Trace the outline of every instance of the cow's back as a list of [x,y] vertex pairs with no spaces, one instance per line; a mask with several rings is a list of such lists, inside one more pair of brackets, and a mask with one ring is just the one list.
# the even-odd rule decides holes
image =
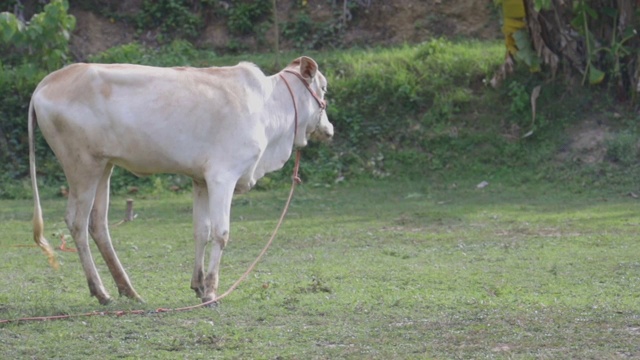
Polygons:
[[251,148],[255,132],[261,132],[260,124],[252,123],[257,117],[251,115],[261,110],[264,100],[263,92],[264,76],[256,67],[243,64],[233,67],[211,68],[163,68],[135,65],[113,64],[74,64],[48,75],[38,86],[33,97],[34,107],[40,128],[56,154],[81,152],[93,157],[107,159],[136,173],[177,172],[194,176],[203,162],[211,161],[211,156],[224,157],[225,152],[233,151],[234,144],[242,143]]
[[94,106],[103,104],[134,107],[137,103],[149,110],[162,106],[162,110],[176,104],[177,99],[183,101],[185,105],[199,103],[200,98],[207,98],[238,111],[247,106],[246,100],[252,91],[262,92],[264,76],[255,66],[244,64],[232,67],[197,68],[185,67],[174,67],[168,68],[126,64],[90,64],[81,63],[68,66],[46,76],[37,87],[33,96],[67,106]]

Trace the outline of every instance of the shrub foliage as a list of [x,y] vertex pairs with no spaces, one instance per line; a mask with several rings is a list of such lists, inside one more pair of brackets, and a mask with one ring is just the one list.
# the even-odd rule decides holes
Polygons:
[[[25,177],[28,171],[26,121],[28,107],[31,94],[37,84],[47,73],[60,67],[68,60],[68,43],[71,31],[75,28],[75,18],[67,13],[68,5],[67,0],[55,0],[44,6],[43,12],[34,15],[27,24],[11,13],[5,12],[0,13],[0,74],[0,145],[0,181],[5,184],[0,189],[0,197],[8,197],[21,196],[24,192],[24,187],[14,182]],[[38,139],[38,147],[41,154],[47,153],[40,170],[59,180],[59,168],[48,148],[42,139]]]

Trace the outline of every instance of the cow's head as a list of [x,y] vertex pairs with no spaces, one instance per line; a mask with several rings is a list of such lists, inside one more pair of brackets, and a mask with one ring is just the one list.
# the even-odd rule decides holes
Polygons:
[[309,57],[303,56],[291,62],[284,71],[299,74],[302,81],[309,91],[305,94],[297,97],[299,101],[298,105],[299,127],[294,143],[298,147],[306,146],[308,138],[315,141],[328,141],[332,139],[334,132],[333,125],[329,122],[326,111],[326,101],[324,98],[327,88],[327,81],[325,77],[318,69],[317,63]]

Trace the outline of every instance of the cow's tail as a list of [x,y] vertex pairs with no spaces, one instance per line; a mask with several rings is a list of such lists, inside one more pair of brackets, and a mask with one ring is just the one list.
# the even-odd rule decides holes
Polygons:
[[42,211],[40,201],[36,175],[35,142],[35,128],[37,125],[37,119],[34,108],[33,99],[32,99],[29,106],[28,123],[29,153],[29,158],[30,174],[34,199],[33,232],[34,240],[39,247],[41,248],[48,258],[49,263],[53,268],[57,269],[59,266],[52,248],[44,236],[44,227]]

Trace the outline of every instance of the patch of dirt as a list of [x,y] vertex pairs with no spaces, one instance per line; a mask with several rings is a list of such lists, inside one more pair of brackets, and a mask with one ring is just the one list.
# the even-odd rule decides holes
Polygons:
[[74,57],[78,61],[86,61],[88,56],[97,54],[117,45],[126,44],[134,41],[135,30],[132,26],[125,23],[102,17],[88,11],[82,10],[71,9],[70,13],[76,17],[76,27],[72,35],[70,43],[70,49]]
[[[304,7],[299,0],[280,0],[277,2],[279,22],[290,21],[296,18],[300,12],[306,12],[315,23],[323,23],[330,20],[341,21],[346,16],[346,30],[342,40],[345,46],[366,45],[390,45],[406,43],[419,43],[435,37],[453,37],[460,36],[484,39],[499,38],[501,34],[494,7],[491,3],[484,0],[436,0],[432,1],[414,0],[383,1],[377,0],[352,0],[347,3],[351,6],[344,12],[344,1],[308,0]],[[70,12],[77,18],[77,24],[71,39],[71,46],[74,57],[80,61],[114,46],[138,40],[144,43],[153,42],[153,34],[137,34],[133,25],[114,18],[110,18],[76,7],[72,2]],[[234,37],[230,35],[224,19],[213,16],[208,18],[201,36],[195,42],[201,46],[211,46],[214,50],[222,52],[227,49],[231,41],[236,41],[249,50],[262,50],[254,36]],[[121,15],[135,15],[142,5],[143,0],[129,0],[121,1],[105,0],[106,12]],[[275,33],[273,25],[264,35],[268,46],[274,43]],[[285,50],[293,45],[292,39],[280,38],[281,48]]]
[[607,152],[605,144],[611,135],[610,127],[598,119],[586,119],[565,132],[569,138],[565,147],[556,156],[557,160],[562,162],[567,161],[577,161],[588,164],[600,163],[604,160]]
[[377,44],[389,45],[407,43],[419,43],[435,37],[452,37],[459,36],[479,38],[494,38],[500,35],[498,21],[491,21],[491,6],[486,1],[472,0],[426,1],[404,0],[389,2],[377,2],[371,1],[370,7],[360,6],[351,11],[352,19],[348,24],[345,40],[346,45],[355,45],[364,44],[368,45]]

